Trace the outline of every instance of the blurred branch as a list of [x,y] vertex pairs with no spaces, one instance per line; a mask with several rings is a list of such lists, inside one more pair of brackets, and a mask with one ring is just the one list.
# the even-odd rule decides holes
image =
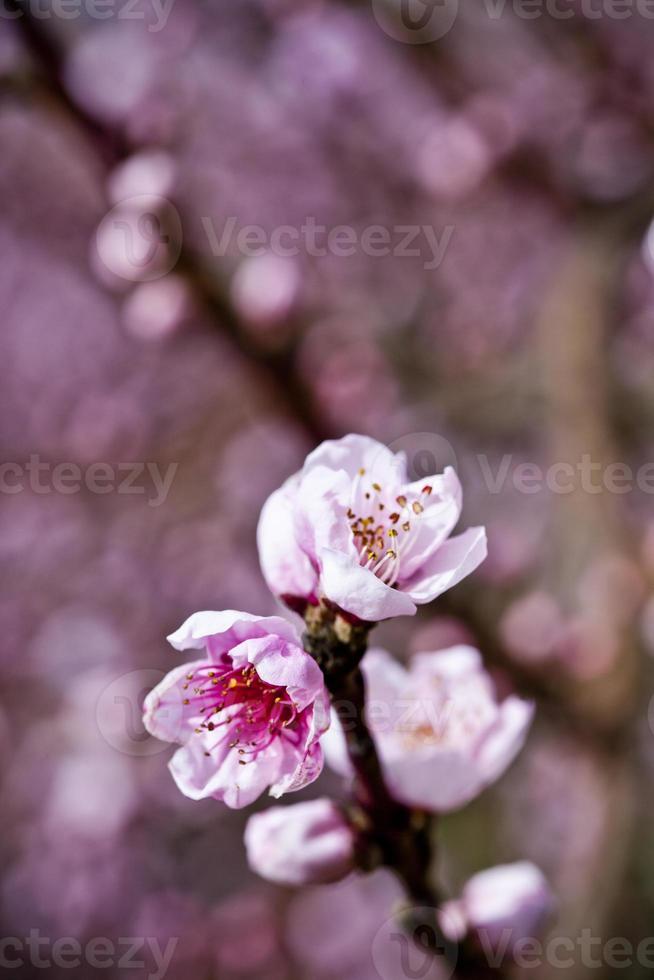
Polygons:
[[[280,404],[285,405],[290,416],[304,427],[310,440],[318,443],[329,436],[307,390],[298,377],[295,367],[295,350],[292,345],[280,350],[264,350],[252,340],[227,298],[218,277],[191,251],[183,247],[175,270],[190,282],[202,308],[208,312],[215,326],[223,332],[246,359],[262,371]],[[29,5],[16,0],[7,0],[9,9],[22,12],[16,22],[22,31],[25,42],[45,83],[44,97],[54,99],[59,108],[82,129],[107,171],[128,157],[135,149],[120,130],[100,122],[71,98],[62,80],[64,54],[44,22],[32,17]]]

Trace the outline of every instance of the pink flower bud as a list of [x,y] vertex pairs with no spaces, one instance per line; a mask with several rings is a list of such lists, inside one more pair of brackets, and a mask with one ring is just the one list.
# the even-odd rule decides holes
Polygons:
[[520,940],[537,937],[554,909],[554,899],[546,879],[538,868],[529,862],[518,862],[488,869],[473,876],[465,885],[460,899],[453,904],[457,905],[466,923],[468,934],[485,951],[494,951],[503,955],[509,954]]
[[250,818],[245,831],[245,842],[249,863],[252,869],[268,880],[290,885],[322,884],[339,880],[353,870],[354,834],[337,806],[326,797],[283,807],[274,807]]

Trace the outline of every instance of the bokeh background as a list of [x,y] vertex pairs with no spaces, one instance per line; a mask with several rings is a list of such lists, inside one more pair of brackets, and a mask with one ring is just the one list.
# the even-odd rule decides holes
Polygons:
[[[1,493],[0,546],[4,580],[0,603],[1,936],[91,937],[177,937],[168,980],[404,980],[373,956],[374,936],[389,914],[397,886],[385,876],[296,893],[263,884],[247,870],[241,837],[246,814],[180,796],[165,767],[171,749],[148,738],[139,721],[140,698],[176,660],[163,638],[195,609],[233,607],[269,614],[275,607],[258,570],[254,533],[260,505],[320,439],[359,430],[405,451],[417,476],[454,459],[464,485],[466,522],[488,525],[490,557],[476,574],[417,618],[388,625],[378,635],[399,658],[471,637],[500,682],[537,698],[537,719],[523,754],[498,785],[439,825],[439,874],[454,894],[468,875],[492,864],[528,858],[543,867],[559,899],[555,936],[647,937],[654,921],[653,781],[654,526],[651,478],[620,492],[602,485],[606,464],[623,463],[635,474],[654,458],[654,232],[654,22],[632,7],[630,16],[611,16],[600,5],[562,4],[567,16],[469,0],[427,9],[438,36],[429,44],[391,0],[351,3],[322,0],[175,0],[163,10],[153,3],[61,6],[5,0],[0,19],[0,276],[2,461],[126,465],[176,466],[170,492],[157,502],[146,474],[135,481],[143,492],[61,492],[50,486]],[[428,226],[447,244],[436,268],[421,234],[418,255],[378,255],[244,254],[235,237],[215,248],[225,224],[299,228],[308,217],[327,227]],[[567,493],[521,481],[519,464],[579,463],[585,455],[594,462],[593,483]],[[97,976],[146,977],[150,968],[113,966]],[[302,797],[341,789],[327,772]],[[613,975],[578,962],[564,972],[571,977]],[[78,970],[50,968],[52,976],[96,976],[87,963]],[[26,962],[13,976],[41,976],[44,970]],[[621,973],[632,980],[650,971],[635,963]],[[546,963],[531,976],[560,976]]]

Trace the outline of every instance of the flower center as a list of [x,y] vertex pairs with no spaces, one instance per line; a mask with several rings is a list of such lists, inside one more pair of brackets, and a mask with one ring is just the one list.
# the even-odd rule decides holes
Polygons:
[[352,495],[352,506],[346,511],[361,566],[371,570],[386,584],[392,587],[398,583],[403,565],[406,561],[417,539],[416,530],[420,517],[424,510],[423,500],[432,493],[432,487],[426,484],[419,493],[411,496],[402,493],[394,497],[386,493],[378,482],[364,483],[365,469],[361,468],[358,472]]
[[204,754],[208,756],[228,738],[230,749],[236,749],[241,758],[238,763],[244,765],[252,761],[273,742],[281,732],[285,732],[297,717],[298,712],[285,687],[272,685],[262,681],[252,665],[238,669],[219,664],[202,666],[187,675],[182,689],[191,692],[184,698],[183,705],[192,705],[197,711],[196,735],[216,732],[216,741]]

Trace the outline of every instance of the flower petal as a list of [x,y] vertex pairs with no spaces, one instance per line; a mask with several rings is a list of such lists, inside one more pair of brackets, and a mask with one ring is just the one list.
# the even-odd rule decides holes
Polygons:
[[373,475],[378,481],[400,485],[406,481],[406,464],[404,454],[395,454],[385,445],[372,438],[357,434],[350,434],[338,440],[327,440],[310,453],[305,462],[304,468],[305,472],[319,466],[336,470],[343,469],[352,480],[361,468],[365,469],[367,474]]
[[192,717],[196,710],[195,708],[188,708],[184,705],[185,695],[183,691],[183,685],[188,683],[186,675],[207,661],[197,660],[186,663],[171,670],[145,697],[143,709],[143,723],[149,733],[162,741],[175,742],[183,742],[193,730],[194,724]]
[[295,525],[297,510],[297,492],[300,480],[299,474],[295,474],[268,498],[261,512],[257,530],[257,542],[262,573],[271,591],[276,595],[310,599],[315,594],[318,576],[309,557],[301,548],[296,540]]
[[201,738],[193,738],[177,751],[170,761],[169,768],[180,791],[188,797],[195,800],[212,797],[235,809],[243,808],[255,801],[268,786],[278,778],[282,761],[282,751],[278,738],[254,761],[241,766],[239,754],[226,744],[206,755],[206,742]]
[[374,622],[396,616],[416,614],[416,606],[409,596],[384,584],[373,572],[360,566],[354,557],[326,548],[321,555],[322,564],[321,589],[325,596],[345,611],[363,620]]
[[485,559],[487,552],[486,532],[482,526],[467,530],[458,536],[448,539],[428,560],[425,564],[404,587],[411,599],[418,604],[423,604],[431,601],[456,584],[473,571]]
[[[317,779],[322,771],[324,762],[323,753],[320,743],[316,740],[307,752],[298,754],[297,748],[292,747],[289,743],[283,743],[284,759],[286,764],[282,765],[283,774],[271,787],[269,792],[274,798],[278,798],[288,792],[293,792],[301,789]],[[290,771],[291,757],[294,752],[297,762],[294,769]]]
[[[402,562],[401,580],[406,581],[426,563],[429,557],[440,548],[452,532],[460,517],[462,505],[462,488],[457,475],[452,467],[447,467],[443,474],[427,477],[408,486],[404,492],[411,499],[418,495],[424,509],[417,520],[413,522],[412,541]],[[421,492],[426,485],[431,487],[431,493],[427,495]]]
[[498,717],[493,729],[485,738],[475,761],[483,774],[484,786],[489,785],[501,776],[511,763],[523,745],[534,714],[535,707],[533,703],[513,695],[505,699],[499,707]]
[[294,626],[281,617],[263,617],[233,610],[224,611],[201,611],[190,616],[178,630],[168,636],[168,641],[177,650],[206,648],[210,654],[216,658],[244,640],[271,634],[279,636],[287,641],[299,644],[300,640]]

